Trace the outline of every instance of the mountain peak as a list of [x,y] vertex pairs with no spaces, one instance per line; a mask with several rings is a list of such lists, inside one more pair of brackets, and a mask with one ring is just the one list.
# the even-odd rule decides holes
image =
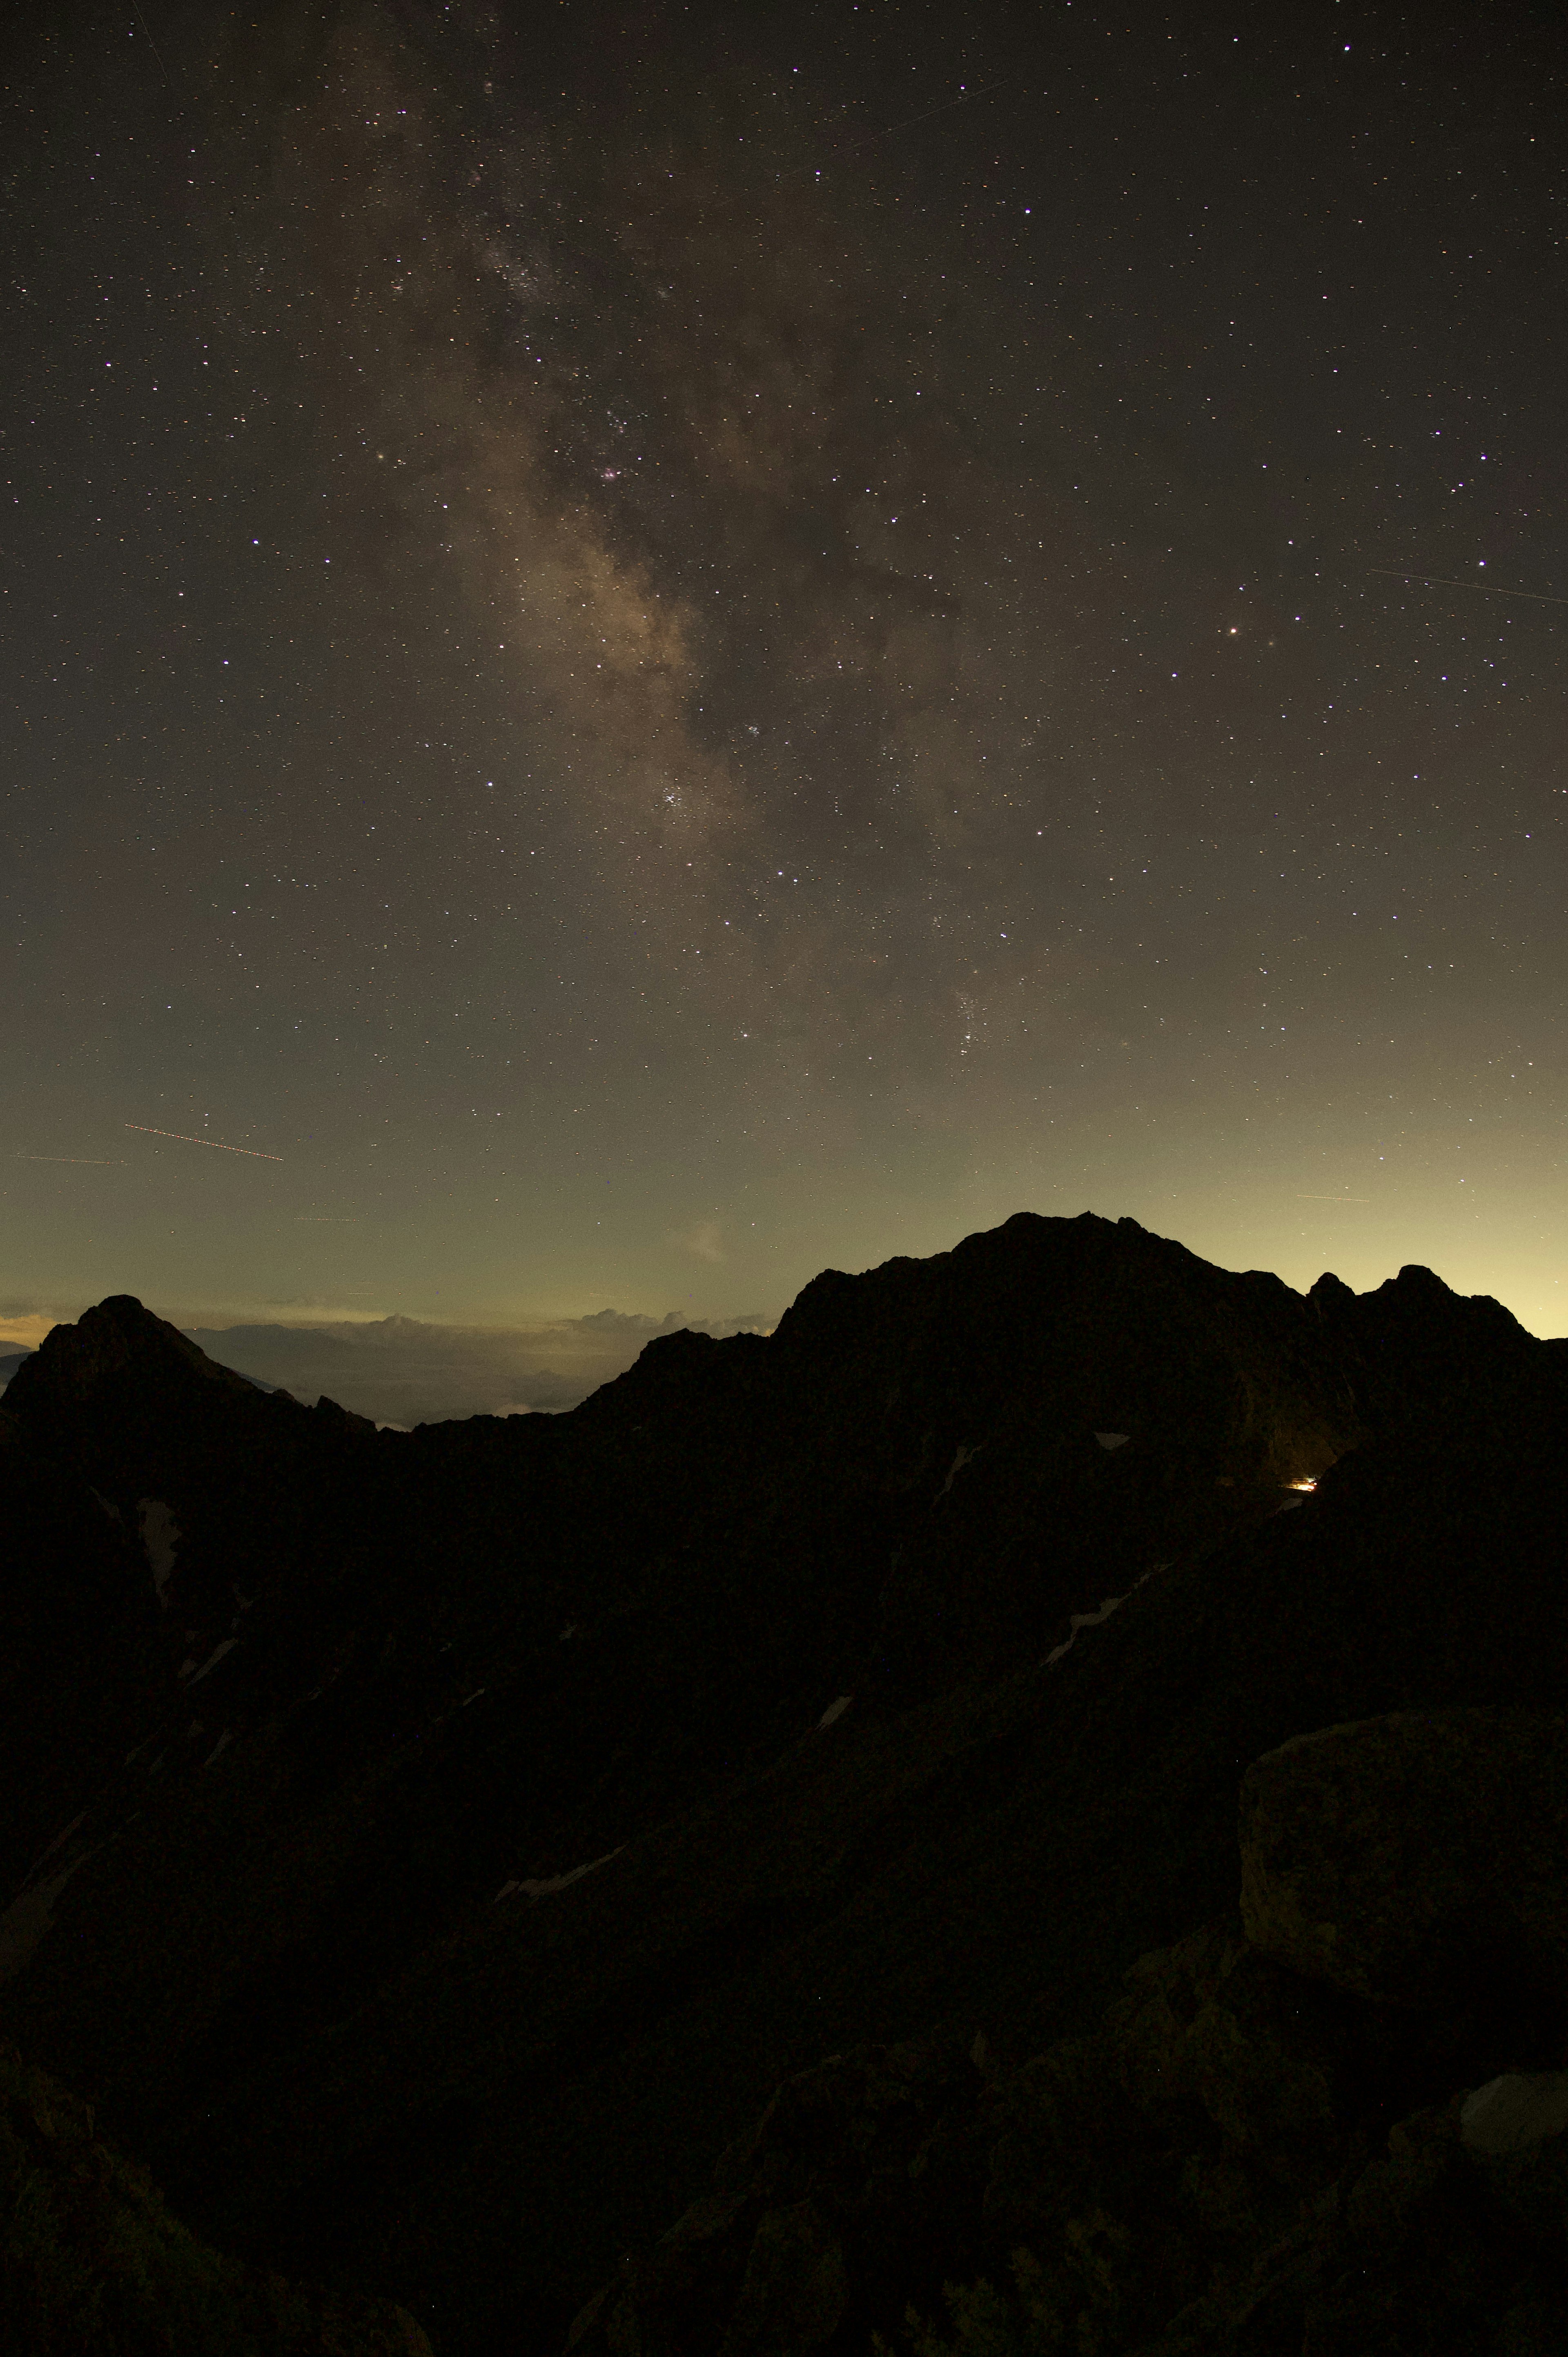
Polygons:
[[242,1378],[215,1363],[174,1327],[147,1310],[138,1297],[126,1294],[107,1297],[74,1322],[54,1326],[35,1353],[19,1366],[7,1390],[7,1409],[25,1418],[46,1405],[85,1405],[134,1364],[142,1381],[158,1365],[237,1390],[250,1390]]

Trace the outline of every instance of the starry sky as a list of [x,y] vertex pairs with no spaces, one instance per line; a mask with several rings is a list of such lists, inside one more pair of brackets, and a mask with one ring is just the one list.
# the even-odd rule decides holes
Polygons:
[[2,349],[0,1326],[22,1340],[112,1290],[194,1322],[405,1318],[492,1329],[597,1317],[770,1318],[816,1270],[941,1249],[1018,1210],[1131,1215],[1223,1265],[1372,1286],[1410,1260],[1502,1299],[1537,1333],[1568,1330],[1563,1112],[1567,585],[1564,23],[1553,7],[949,5],[554,5],[62,4],[5,37]]

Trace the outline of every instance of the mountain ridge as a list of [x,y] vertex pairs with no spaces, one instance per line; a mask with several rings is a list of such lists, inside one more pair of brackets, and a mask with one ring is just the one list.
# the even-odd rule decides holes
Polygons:
[[[619,2245],[667,2220],[779,2081],[827,2050],[951,2024],[1021,2058],[1108,2002],[1131,1962],[1234,1904],[1234,1793],[1249,1760],[1315,1727],[1422,1702],[1549,1708],[1558,1693],[1563,1352],[1413,1266],[1369,1295],[1219,1270],[1131,1222],[1020,1216],[933,1259],[813,1279],[768,1337],[669,1334],[574,1411],[392,1431],[227,1377],[124,1296],[47,1339],[0,1405],[13,1552],[53,1571],[11,1596],[0,1768],[18,1803],[0,1836],[7,1888],[27,1896],[61,1874],[52,1924],[0,1993],[7,2035],[94,2103],[209,2240],[286,2274],[397,2298],[444,2352],[555,2347]],[[1439,1624],[1420,1600],[1434,1576],[1445,1584]]]

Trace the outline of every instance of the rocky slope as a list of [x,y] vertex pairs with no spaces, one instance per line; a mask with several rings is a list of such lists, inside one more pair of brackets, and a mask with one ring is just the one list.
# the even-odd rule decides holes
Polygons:
[[431,2357],[429,2341],[413,2319],[392,2303],[285,2283],[280,2276],[226,2258],[203,2244],[169,2214],[145,2171],[97,2134],[93,2110],[10,2049],[0,2047],[0,2346],[23,2357],[137,2357],[144,2351],[164,2357]]
[[[91,2100],[199,2232],[257,2266],[402,2302],[446,2357],[557,2348],[591,2292],[683,2210],[779,2085],[824,2057],[929,2040],[963,2086],[975,2038],[999,2073],[1101,2028],[1129,1966],[1236,1908],[1235,1793],[1247,1763],[1314,1729],[1414,1708],[1562,1709],[1564,1652],[1563,1353],[1417,1269],[1361,1297],[1327,1277],[1303,1298],[1267,1275],[1230,1275],[1139,1228],[1088,1218],[1015,1221],[933,1260],[814,1281],[769,1339],[670,1336],[574,1413],[378,1433],[331,1406],[261,1394],[123,1297],[48,1337],[0,1405],[5,1547],[1,1708],[4,2024],[26,2052]],[[846,2304],[822,2345],[859,2352],[994,2260],[981,2233],[955,2223],[861,2260],[842,2235]],[[972,2168],[950,2216],[984,2211]],[[1497,2070],[1558,2066],[1537,2044]]]

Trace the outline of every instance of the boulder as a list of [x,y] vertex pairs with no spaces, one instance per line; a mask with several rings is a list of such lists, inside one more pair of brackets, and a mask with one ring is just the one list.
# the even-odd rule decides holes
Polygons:
[[1317,2156],[1332,2139],[1359,2060],[1331,2007],[1315,2001],[1319,1994],[1251,1949],[1230,1925],[1213,1925],[1138,1960],[1127,1974],[1127,1993],[1107,2017],[1120,2079],[1131,2101],[1150,2111],[1186,2100],[1202,2107],[1230,2157],[1268,2154],[1278,2164],[1286,2153]]
[[1408,1711],[1326,1728],[1291,1741],[1256,1760],[1243,1777],[1240,1800],[1241,1915],[1249,1943],[1279,1963],[1359,1996],[1435,2013],[1510,2015],[1523,2044],[1551,2044],[1562,2035],[1568,1975],[1568,1721],[1520,1711],[1466,1708]]
[[1459,2112],[1459,2135],[1463,2146],[1488,2190],[1496,2212],[1529,2244],[1560,2260],[1568,2251],[1568,2072],[1504,2074],[1468,2094]]
[[1466,2096],[1460,2114],[1461,2138],[1467,2150],[1488,2156],[1504,2156],[1528,2151],[1562,2136],[1568,2127],[1568,2071],[1548,2073],[1504,2073]]

